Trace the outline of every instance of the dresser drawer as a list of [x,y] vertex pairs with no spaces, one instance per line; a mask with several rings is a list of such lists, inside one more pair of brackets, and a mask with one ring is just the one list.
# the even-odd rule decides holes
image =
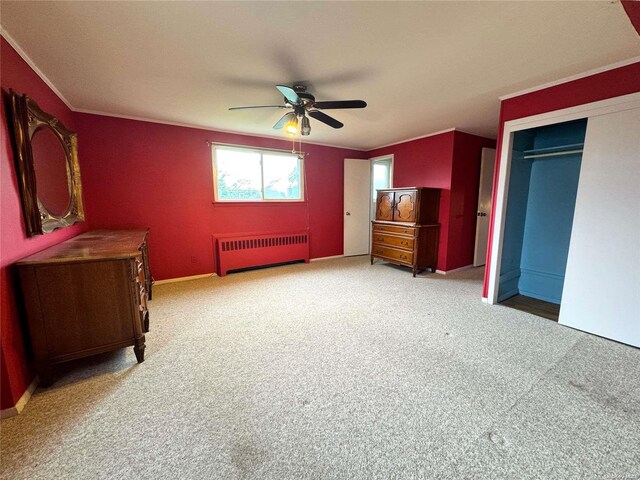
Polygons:
[[374,231],[372,236],[373,244],[388,245],[406,249],[413,250],[414,244],[414,238],[403,237],[385,234]]
[[379,224],[373,223],[373,232],[387,232],[405,235],[409,235],[414,236],[416,235],[417,229],[413,227],[407,227],[388,225]]
[[389,248],[377,245],[373,245],[372,252],[372,256],[379,256],[379,257],[392,259],[400,263],[405,263],[412,266],[413,260],[413,253],[405,251],[392,248]]

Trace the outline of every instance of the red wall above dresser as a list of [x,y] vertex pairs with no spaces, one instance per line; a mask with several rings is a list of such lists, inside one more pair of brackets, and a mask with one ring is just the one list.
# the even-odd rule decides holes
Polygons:
[[[32,380],[33,376],[25,341],[26,326],[22,323],[19,305],[16,300],[17,286],[16,272],[11,266],[16,260],[77,235],[87,229],[87,224],[80,224],[48,234],[28,238],[25,232],[11,140],[5,107],[5,94],[10,88],[21,94],[25,93],[35,100],[43,110],[59,118],[67,128],[74,129],[75,125],[72,112],[15,51],[4,38],[0,38],[0,62],[2,66],[1,86],[3,91],[2,115],[0,130],[0,197],[2,217],[0,235],[0,292],[1,300],[0,353],[2,365],[0,369],[1,409],[9,408],[15,405]],[[84,164],[80,158],[81,169]]]
[[441,193],[439,217],[440,233],[437,269],[446,270],[448,229],[450,208],[449,203],[451,184],[451,174],[453,158],[454,131],[444,133],[430,136],[377,149],[369,152],[369,157],[373,158],[390,154],[394,154],[393,177],[393,187],[400,187],[414,186],[440,188]]

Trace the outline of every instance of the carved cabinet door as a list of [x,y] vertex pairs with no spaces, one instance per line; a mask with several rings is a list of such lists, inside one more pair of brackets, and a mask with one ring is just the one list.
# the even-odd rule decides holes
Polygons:
[[395,192],[395,197],[394,220],[402,222],[416,222],[417,191],[413,190],[408,190],[406,191],[399,191]]
[[376,220],[382,220],[391,221],[393,220],[394,198],[394,192],[384,191],[380,191],[377,193],[376,210]]

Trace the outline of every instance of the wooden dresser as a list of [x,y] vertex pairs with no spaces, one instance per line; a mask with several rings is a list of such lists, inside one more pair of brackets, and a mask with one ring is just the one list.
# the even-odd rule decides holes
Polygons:
[[36,367],[42,385],[46,386],[52,383],[52,365],[132,345],[139,364],[144,361],[145,335],[149,328],[147,300],[151,298],[152,280],[148,260],[147,237],[148,230],[101,230],[88,232],[23,259],[17,263]]
[[376,257],[397,264],[412,267],[414,278],[418,272],[429,268],[435,272],[437,262],[439,233],[438,214],[439,209],[440,189],[421,187],[409,187],[404,188],[377,190],[376,218],[372,223],[371,265]]

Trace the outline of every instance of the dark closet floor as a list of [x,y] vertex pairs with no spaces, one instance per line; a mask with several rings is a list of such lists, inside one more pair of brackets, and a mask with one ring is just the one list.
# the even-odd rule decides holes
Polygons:
[[533,298],[518,294],[502,302],[500,304],[506,306],[549,319],[557,322],[559,315],[560,305]]

